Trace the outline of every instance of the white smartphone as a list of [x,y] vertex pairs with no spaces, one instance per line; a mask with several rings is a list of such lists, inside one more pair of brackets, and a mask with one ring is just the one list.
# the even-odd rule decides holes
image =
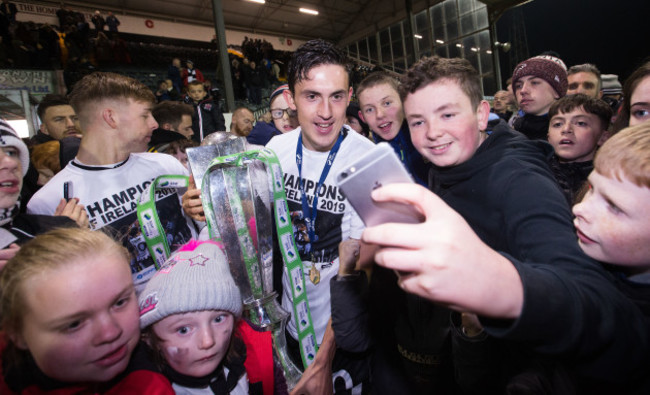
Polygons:
[[338,174],[337,181],[342,193],[348,200],[364,222],[366,226],[373,226],[388,222],[407,223],[419,223],[423,221],[423,216],[412,206],[404,203],[394,202],[375,202],[370,195],[373,190],[385,185],[395,183],[414,183],[413,179],[404,167],[391,146],[384,142],[377,145],[352,165]]

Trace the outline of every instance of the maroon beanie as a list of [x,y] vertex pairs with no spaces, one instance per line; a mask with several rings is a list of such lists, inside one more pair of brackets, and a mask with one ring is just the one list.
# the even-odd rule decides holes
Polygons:
[[548,55],[541,55],[526,60],[518,64],[513,72],[512,81],[513,91],[516,92],[516,82],[521,78],[525,76],[534,76],[545,80],[556,92],[560,97],[564,97],[567,93],[568,83],[566,66],[561,59]]

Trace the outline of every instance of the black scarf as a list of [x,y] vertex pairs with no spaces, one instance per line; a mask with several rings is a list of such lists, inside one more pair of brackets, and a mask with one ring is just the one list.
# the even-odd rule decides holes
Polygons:
[[205,376],[197,378],[179,373],[166,364],[163,370],[163,374],[172,382],[185,387],[194,388],[204,388],[209,386],[214,394],[228,394],[236,387],[239,380],[245,373],[245,369],[243,364],[229,364],[226,366],[229,370],[228,377],[225,376],[224,367],[225,364],[220,364],[213,372]]

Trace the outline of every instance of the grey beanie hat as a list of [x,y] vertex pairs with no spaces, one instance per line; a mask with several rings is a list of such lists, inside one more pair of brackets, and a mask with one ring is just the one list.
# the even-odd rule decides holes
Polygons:
[[622,94],[622,86],[618,79],[618,76],[614,74],[604,74],[601,76],[602,80],[602,91],[604,95],[611,94]]
[[170,315],[197,311],[212,310],[220,310],[230,312],[237,317],[241,315],[243,306],[239,290],[234,281],[230,272],[226,256],[218,245],[212,242],[201,242],[191,241],[171,256],[146,285],[143,291],[139,296],[140,318],[140,327],[143,329]]
[[28,170],[30,161],[28,148],[12,127],[3,119],[0,119],[0,147],[13,147],[17,149],[19,154],[19,158],[22,166],[22,175],[25,176]]

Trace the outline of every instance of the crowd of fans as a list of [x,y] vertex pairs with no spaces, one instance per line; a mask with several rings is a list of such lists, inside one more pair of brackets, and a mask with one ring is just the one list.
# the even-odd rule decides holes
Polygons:
[[[201,50],[161,44],[142,42],[142,37],[133,37],[131,41],[126,41],[131,35],[118,33],[119,19],[110,11],[105,17],[97,10],[89,22],[84,13],[75,11],[63,5],[56,13],[59,20],[59,26],[42,23],[16,21],[14,17],[0,15],[0,67],[24,69],[63,69],[66,86],[70,91],[74,84],[84,76],[95,71],[112,71],[129,70],[135,66],[149,68],[150,74],[159,76],[158,85],[166,75],[159,73],[163,62],[177,56],[183,61],[177,67],[183,72],[194,70],[194,60],[203,61],[198,66],[212,70],[216,69],[218,54],[215,45]],[[254,107],[260,105],[271,90],[285,80],[286,65],[290,52],[276,51],[267,40],[244,38],[241,47],[231,46],[235,54],[230,54],[232,75],[236,100],[247,102]],[[211,71],[204,76],[198,77],[200,81],[217,85],[215,73]],[[183,95],[186,84],[173,84],[179,95]],[[153,86],[150,78],[145,83],[155,90],[159,86]],[[204,51],[210,52],[206,58]],[[205,86],[209,91],[211,86]]]

